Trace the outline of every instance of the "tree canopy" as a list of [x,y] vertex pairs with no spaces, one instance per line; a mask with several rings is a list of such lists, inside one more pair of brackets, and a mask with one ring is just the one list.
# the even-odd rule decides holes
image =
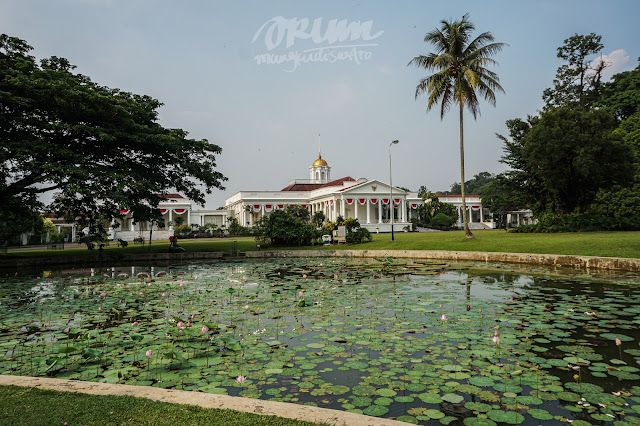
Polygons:
[[[216,156],[222,152],[220,147],[205,140],[190,139],[185,130],[164,128],[158,122],[158,110],[163,103],[148,96],[135,94],[99,85],[86,76],[74,72],[74,66],[66,59],[55,56],[38,62],[29,53],[32,49],[25,41],[2,34],[0,38],[0,154],[2,180],[0,184],[0,224],[0,240],[29,225],[24,221],[15,221],[16,206],[29,218],[42,206],[38,199],[39,195],[49,191],[57,191],[55,207],[60,213],[71,215],[113,217],[121,207],[148,217],[167,193],[177,192],[202,205],[205,195],[215,188],[223,189],[224,176],[215,170]],[[10,229],[6,219],[12,219]]]

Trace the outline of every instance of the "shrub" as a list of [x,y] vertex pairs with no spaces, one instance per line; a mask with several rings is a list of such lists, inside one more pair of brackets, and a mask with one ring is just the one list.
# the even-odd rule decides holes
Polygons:
[[437,213],[431,220],[428,225],[431,228],[438,229],[442,229],[442,230],[450,228],[454,221],[451,217],[443,213]]
[[609,217],[611,216],[579,214],[561,215],[547,214],[540,217],[538,223],[534,225],[525,225],[514,228],[509,231],[515,233],[544,233],[567,232],[611,231],[629,231],[640,230],[640,215],[624,217],[620,216]]

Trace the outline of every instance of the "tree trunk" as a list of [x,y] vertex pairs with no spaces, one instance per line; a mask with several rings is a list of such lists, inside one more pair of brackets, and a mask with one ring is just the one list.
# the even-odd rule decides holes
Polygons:
[[465,186],[464,163],[464,156],[463,133],[463,104],[464,103],[460,102],[460,152],[461,174],[461,186],[462,208],[462,215],[465,234],[467,239],[471,239],[475,238],[468,226],[467,219],[467,212],[465,196]]
[[148,247],[149,252],[151,249],[151,243],[152,239],[153,227],[154,222],[152,220],[150,223],[150,235]]

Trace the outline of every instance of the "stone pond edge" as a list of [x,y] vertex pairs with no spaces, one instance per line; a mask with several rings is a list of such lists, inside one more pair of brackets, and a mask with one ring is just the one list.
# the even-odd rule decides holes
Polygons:
[[[364,258],[384,258],[388,257],[397,258],[463,261],[473,261],[540,265],[554,267],[602,270],[615,270],[635,272],[640,272],[640,259],[628,258],[543,254],[491,252],[462,251],[415,250],[266,250],[245,252],[243,258],[315,257]],[[188,252],[186,253],[155,253],[94,257],[46,257],[42,258],[0,259],[0,267],[4,268],[38,266],[62,265],[89,266],[87,265],[139,262],[168,261],[177,262],[193,260],[222,259],[231,259],[222,252]]]

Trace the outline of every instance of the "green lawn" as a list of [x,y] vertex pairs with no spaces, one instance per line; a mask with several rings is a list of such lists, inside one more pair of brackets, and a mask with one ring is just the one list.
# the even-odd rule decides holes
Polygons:
[[[551,234],[519,234],[495,231],[476,231],[474,240],[466,241],[463,231],[434,232],[430,233],[395,233],[396,241],[392,242],[390,234],[375,234],[372,242],[356,245],[341,245],[305,247],[293,247],[289,249],[345,249],[368,250],[438,250],[557,254],[582,255],[612,257],[640,258],[640,231],[626,232],[557,233]],[[193,240],[181,240],[180,244],[189,252],[230,251],[234,240],[238,242],[239,251],[257,250],[255,240],[250,237],[239,237],[205,241]],[[0,258],[39,257],[61,256],[74,257],[97,257],[101,255],[97,250],[91,251],[84,249],[67,249],[63,250],[44,250],[1,254]],[[154,242],[151,247],[131,245],[127,248],[107,247],[103,255],[118,256],[122,254],[129,254],[155,252],[167,252],[169,244],[164,242]]]
[[313,423],[281,418],[273,416],[262,416],[229,410],[209,409],[189,405],[165,403],[127,396],[100,396],[69,392],[63,392],[13,386],[0,386],[0,424],[5,425],[148,425],[275,425],[283,426],[302,425],[315,425]]
[[475,239],[467,241],[463,231],[455,231],[424,233],[395,233],[395,242],[391,242],[391,234],[374,234],[373,242],[356,245],[334,245],[321,248],[328,249],[407,250],[440,250],[527,253],[583,255],[594,256],[640,258],[640,231],[628,232],[557,233],[551,234],[524,234],[508,233],[504,231],[474,231]]

